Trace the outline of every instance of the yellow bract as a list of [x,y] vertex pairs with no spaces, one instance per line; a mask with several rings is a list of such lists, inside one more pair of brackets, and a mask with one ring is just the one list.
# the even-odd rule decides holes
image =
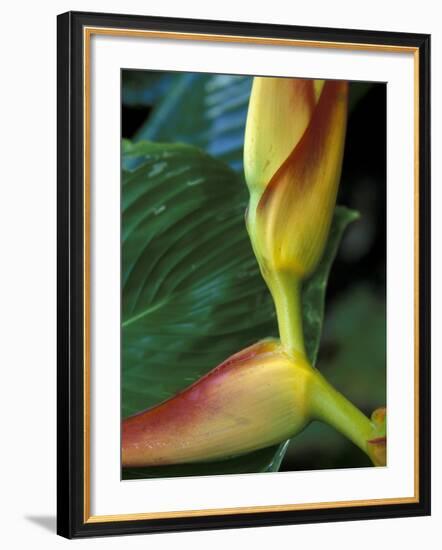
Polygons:
[[[258,78],[254,78],[249,105],[245,136],[244,163],[246,180],[250,189],[262,193],[275,173],[286,159],[302,137],[310,121],[321,91],[321,81],[281,78]],[[313,82],[317,82],[320,87],[314,87]]]
[[247,224],[254,250],[265,278],[271,288],[271,277],[276,272],[289,272],[302,279],[313,271],[323,252],[333,213],[340,176],[346,129],[348,82],[256,77],[253,84],[246,129],[244,160],[246,181],[250,191],[250,203],[247,218]]

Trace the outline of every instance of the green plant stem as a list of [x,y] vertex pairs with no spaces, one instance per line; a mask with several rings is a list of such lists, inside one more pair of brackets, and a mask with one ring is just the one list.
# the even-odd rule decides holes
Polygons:
[[289,352],[295,351],[305,356],[305,351],[302,321],[301,298],[301,285],[299,280],[289,273],[276,273],[268,284],[273,297],[277,315],[280,339],[285,349]]
[[[311,380],[309,390],[309,395],[312,419],[317,419],[329,424],[359,447],[374,462],[370,452],[368,442],[375,436],[375,428],[371,421],[355,406],[326,380],[317,369],[310,367],[311,371]],[[299,353],[306,357],[304,342],[303,331],[301,301],[301,283],[297,277],[290,273],[280,272],[273,274],[267,281],[272,294],[275,305],[281,342],[288,353]]]
[[312,411],[312,415],[315,419],[320,420],[330,425],[349,439],[371,458],[368,447],[368,441],[373,437],[374,431],[374,427],[370,420],[356,407],[330,384],[315,368],[315,372],[312,378],[310,389],[310,394]]

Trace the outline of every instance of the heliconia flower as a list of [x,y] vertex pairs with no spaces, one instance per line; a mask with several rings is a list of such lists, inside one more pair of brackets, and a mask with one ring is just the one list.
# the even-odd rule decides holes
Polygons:
[[382,412],[377,412],[370,420],[327,382],[308,362],[304,347],[300,293],[300,282],[313,272],[323,252],[330,228],[340,176],[345,137],[348,94],[348,82],[255,77],[253,85],[247,120],[244,157],[245,173],[250,199],[246,220],[254,251],[275,303],[281,340],[264,340],[233,355],[189,387],[161,404],[125,419],[122,424],[122,463],[124,467],[143,467],[223,460],[277,444],[296,435],[313,419],[326,422],[350,439],[378,465],[385,464],[385,434],[382,430]]
[[307,395],[312,369],[302,356],[288,357],[277,340],[264,340],[232,356],[182,392],[160,404],[124,420],[122,426],[122,462],[124,467],[164,465],[219,460],[249,452],[279,443],[293,436],[303,428],[310,419]]
[[309,275],[318,263],[324,249],[332,218],[340,176],[346,130],[348,83],[344,81],[326,81],[280,78],[254,77],[248,113],[245,137],[244,156],[245,175],[250,194],[250,202],[247,215],[247,225],[255,253],[264,276],[268,280],[269,273],[277,271],[294,274],[301,279]]

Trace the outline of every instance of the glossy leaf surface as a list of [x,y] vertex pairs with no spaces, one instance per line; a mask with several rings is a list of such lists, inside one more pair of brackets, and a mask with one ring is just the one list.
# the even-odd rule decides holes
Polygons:
[[200,73],[175,73],[168,86],[168,90],[156,104],[152,115],[136,134],[135,140],[149,140],[167,142],[182,142],[198,146],[214,157],[219,158],[241,173],[245,124],[252,81],[250,76],[224,75],[216,75]]

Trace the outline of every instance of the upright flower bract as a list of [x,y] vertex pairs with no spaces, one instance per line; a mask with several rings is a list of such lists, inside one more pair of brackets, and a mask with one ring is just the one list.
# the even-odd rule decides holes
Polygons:
[[250,194],[250,200],[246,221],[253,248],[263,275],[272,293],[277,311],[282,342],[290,349],[303,350],[303,344],[299,302],[299,283],[314,271],[322,255],[327,239],[333,214],[340,177],[346,130],[348,83],[343,81],[327,81],[256,77],[253,85],[247,120],[244,154],[245,174]]

